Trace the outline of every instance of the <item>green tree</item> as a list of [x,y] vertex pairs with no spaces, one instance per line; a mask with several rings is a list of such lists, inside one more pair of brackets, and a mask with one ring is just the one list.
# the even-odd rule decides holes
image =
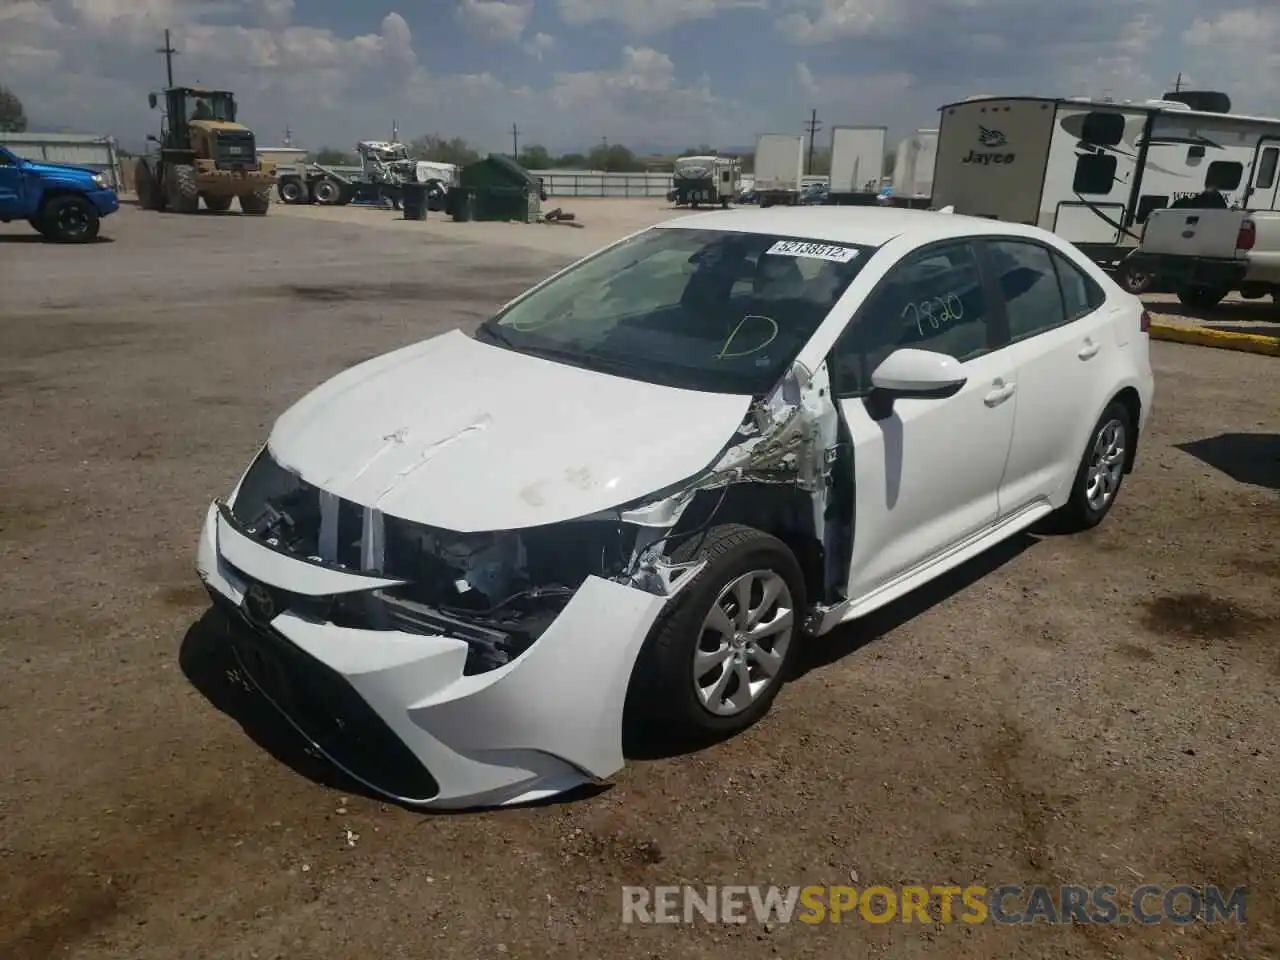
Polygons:
[[590,169],[602,170],[608,172],[635,172],[644,170],[644,164],[640,162],[629,148],[619,144],[614,144],[607,146],[602,145],[593,149],[587,156],[587,164]]
[[341,150],[330,147],[324,147],[314,153],[313,162],[326,166],[342,166],[351,165],[351,160],[349,156]]
[[580,153],[568,153],[553,160],[552,168],[561,169],[582,169],[586,168],[588,164],[587,157]]
[[716,149],[706,144],[702,144],[696,147],[691,147],[681,152],[678,156],[708,156],[717,154]]
[[28,122],[22,103],[18,96],[6,87],[0,85],[0,131],[21,133],[27,130]]
[[466,140],[458,137],[447,139],[435,134],[430,134],[415,139],[409,146],[409,152],[415,159],[446,163],[451,163],[461,167],[476,162],[481,158],[480,153],[470,146]]
[[538,144],[531,144],[524,148],[517,159],[522,166],[529,170],[543,170],[550,169],[553,165],[552,159],[546,148]]
[[889,177],[893,175],[896,165],[896,152],[885,152],[882,167],[882,176]]
[[814,150],[811,168],[807,171],[809,175],[818,176],[826,176],[830,175],[831,169],[831,157],[829,151],[819,150]]

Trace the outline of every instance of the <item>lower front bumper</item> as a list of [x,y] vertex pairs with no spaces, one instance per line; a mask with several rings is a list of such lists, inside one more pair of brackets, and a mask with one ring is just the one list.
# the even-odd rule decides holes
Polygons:
[[467,642],[447,637],[344,628],[285,610],[258,627],[240,612],[245,593],[255,582],[307,597],[369,588],[369,578],[329,570],[256,544],[227,523],[214,504],[209,511],[199,545],[198,573],[230,621],[229,641],[250,679],[314,748],[354,779],[398,802],[430,808],[463,808],[528,802],[610,776],[622,768],[622,707],[638,650],[667,599],[603,579],[589,577],[543,636],[514,662],[483,674],[463,676]]
[[119,209],[119,201],[117,193],[111,189],[99,189],[86,192],[87,199],[92,203],[100,216],[107,216]]

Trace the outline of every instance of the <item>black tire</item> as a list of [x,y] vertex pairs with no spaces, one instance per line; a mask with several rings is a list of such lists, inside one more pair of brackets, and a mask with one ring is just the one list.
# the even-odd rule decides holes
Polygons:
[[312,195],[316,203],[323,205],[338,205],[342,192],[339,183],[328,179],[321,179],[312,186]]
[[97,239],[100,227],[100,217],[95,207],[85,198],[73,195],[61,195],[52,197],[45,205],[38,216],[45,227],[40,231],[46,238],[62,243],[87,243]]
[[1182,304],[1196,310],[1206,310],[1211,309],[1219,304],[1229,292],[1227,287],[1199,284],[1180,287],[1176,292],[1178,298]]
[[[690,743],[739,732],[761,719],[794,668],[801,641],[805,593],[804,577],[798,562],[786,545],[772,536],[744,525],[728,524],[714,527],[704,535],[695,535],[671,553],[675,562],[707,559],[707,565],[659,617],[640,652],[627,696],[628,723],[659,729],[666,738]],[[695,677],[694,656],[711,632],[704,625],[718,599],[736,580],[753,572],[767,572],[781,580],[790,594],[791,626],[775,635],[787,643],[771,680],[743,710],[726,715],[717,715],[702,703]],[[731,669],[733,659],[729,659],[711,671]],[[731,677],[724,690],[733,691],[739,682]],[[704,677],[716,677],[720,674],[705,673]]]
[[1116,278],[1122,288],[1133,295],[1138,296],[1148,291],[1154,281],[1154,275],[1150,272],[1141,270],[1127,263],[1121,263],[1116,272]]
[[270,206],[270,191],[268,189],[241,195],[239,199],[241,211],[246,215],[255,216],[262,216],[268,213]]
[[185,164],[174,164],[169,166],[166,179],[168,208],[177,213],[196,213],[199,209],[199,190],[195,167]]
[[295,179],[289,179],[279,183],[277,189],[279,199],[283,202],[289,204],[307,203],[307,192],[303,184]]
[[[1073,482],[1070,496],[1066,504],[1053,515],[1051,526],[1058,532],[1068,533],[1085,531],[1097,526],[1111,510],[1119,495],[1123,480],[1131,462],[1133,446],[1136,442],[1137,427],[1127,407],[1118,401],[1112,401],[1103,412],[1090,434]],[[1118,472],[1114,473],[1110,494],[1100,505],[1090,499],[1091,482],[1102,441],[1103,432],[1114,424],[1118,424],[1121,431]]]
[[234,198],[227,196],[207,196],[203,197],[206,208],[212,212],[219,213],[228,211],[231,207]]
[[139,208],[147,210],[158,210],[162,207],[159,187],[152,169],[146,163],[140,162],[136,165],[134,177],[135,187]]

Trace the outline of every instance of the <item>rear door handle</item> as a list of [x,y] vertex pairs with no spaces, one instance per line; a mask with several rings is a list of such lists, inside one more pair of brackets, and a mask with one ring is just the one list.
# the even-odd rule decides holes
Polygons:
[[1015,385],[1011,383],[1007,384],[997,381],[993,386],[994,389],[987,394],[984,399],[985,404],[990,407],[995,407],[1011,397],[1015,391]]
[[1078,357],[1082,360],[1089,360],[1099,352],[1101,344],[1090,339],[1085,342],[1078,352]]

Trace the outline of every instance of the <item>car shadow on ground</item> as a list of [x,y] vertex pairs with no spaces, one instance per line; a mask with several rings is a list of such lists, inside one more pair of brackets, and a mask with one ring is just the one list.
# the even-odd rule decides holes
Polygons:
[[[1020,533],[903,597],[820,638],[809,638],[802,648],[793,680],[833,664],[867,646],[992,573],[1053,532],[1049,526],[1034,533]],[[654,760],[695,753],[733,736],[709,736],[694,740],[671,741],[650,731],[631,726],[624,726],[624,753],[630,760]]]
[[1174,446],[1178,449],[1195,457],[1204,463],[1224,473],[1239,483],[1280,491],[1280,434],[1259,434],[1227,433]]
[[46,244],[56,246],[74,246],[106,244],[115,242],[113,238],[106,236],[99,236],[92,241],[68,242],[59,241],[47,238],[37,233],[8,233],[0,234],[0,243],[7,244]]
[[[482,812],[491,808],[477,807],[462,811],[427,810],[394,801],[348,776],[325,758],[296,731],[248,680],[225,638],[223,615],[211,606],[187,631],[180,645],[179,666],[188,681],[215,708],[238,724],[251,741],[277,761],[316,784],[346,794],[400,807],[415,813],[439,815]],[[608,791],[609,784],[589,784],[553,797],[521,805],[530,807],[552,806],[586,799]]]

